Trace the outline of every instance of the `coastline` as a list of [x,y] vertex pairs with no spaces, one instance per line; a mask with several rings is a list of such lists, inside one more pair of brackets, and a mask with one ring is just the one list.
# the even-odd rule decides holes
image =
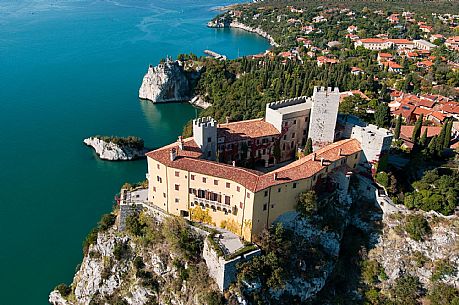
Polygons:
[[229,28],[238,29],[252,33],[256,34],[268,40],[271,46],[274,47],[279,47],[280,45],[276,42],[272,36],[258,27],[254,28],[240,22],[234,21],[230,22],[232,23],[227,23],[219,22],[216,20],[212,20],[208,22],[207,26],[210,28]]
[[233,21],[229,24],[229,28],[234,28],[243,30],[249,32],[254,33],[268,40],[269,41],[271,46],[274,47],[278,47],[280,46],[274,39],[271,35],[259,28],[253,28],[242,23]]

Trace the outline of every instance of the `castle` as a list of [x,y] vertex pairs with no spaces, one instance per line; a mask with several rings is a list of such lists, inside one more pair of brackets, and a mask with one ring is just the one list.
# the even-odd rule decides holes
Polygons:
[[[200,118],[193,121],[193,137],[185,139],[180,138],[177,142],[147,153],[148,167],[148,203],[170,214],[189,218],[191,213],[197,209],[203,210],[210,216],[212,224],[227,228],[248,241],[270,225],[281,215],[296,208],[298,195],[319,185],[331,173],[338,170],[350,173],[361,165],[368,165],[366,154],[370,154],[374,163],[387,149],[393,136],[386,130],[375,131],[367,126],[346,126],[351,132],[348,138],[335,141],[339,101],[339,89],[315,87],[313,97],[300,97],[267,104],[265,118],[223,124],[219,124],[212,118]],[[308,137],[312,140],[314,152],[295,161],[296,152],[305,147]],[[247,169],[247,163],[261,170]]]

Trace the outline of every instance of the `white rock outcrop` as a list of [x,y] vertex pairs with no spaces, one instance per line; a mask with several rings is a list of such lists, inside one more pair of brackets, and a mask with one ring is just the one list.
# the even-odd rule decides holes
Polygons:
[[104,160],[116,161],[121,160],[132,160],[144,157],[146,152],[145,148],[139,148],[127,145],[122,146],[102,139],[97,137],[91,137],[83,140],[86,145],[93,147],[95,151],[100,158]]
[[144,77],[139,92],[139,98],[152,101],[153,103],[169,102],[189,101],[191,99],[190,86],[187,76],[180,61],[172,61],[169,59],[155,67],[150,65],[147,72]]

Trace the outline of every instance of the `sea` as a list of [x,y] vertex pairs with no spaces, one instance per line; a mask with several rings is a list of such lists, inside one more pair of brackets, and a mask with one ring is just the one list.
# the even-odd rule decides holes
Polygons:
[[138,89],[149,64],[157,64],[163,57],[192,52],[201,56],[206,48],[226,55],[230,58],[259,53],[269,48],[268,41],[258,36],[238,30],[206,28],[206,22],[219,13],[217,7],[239,1],[194,0],[0,0],[0,305],[48,304],[48,294],[59,283],[70,284],[82,258],[82,241],[104,213],[110,212],[114,204],[114,197],[124,182],[137,182],[145,179],[146,161],[112,162],[99,160],[93,151],[82,143],[83,139],[92,135],[137,136],[144,138],[147,147],[155,148],[174,141],[181,132],[184,124],[198,114],[198,110],[186,103],[155,104],[138,100]]

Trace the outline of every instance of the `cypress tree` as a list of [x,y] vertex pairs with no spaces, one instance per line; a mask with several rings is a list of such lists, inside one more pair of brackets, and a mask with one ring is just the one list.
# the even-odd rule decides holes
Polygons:
[[377,108],[374,116],[376,125],[380,127],[383,127],[387,125],[390,117],[390,111],[386,103],[380,103]]
[[433,155],[436,151],[437,136],[434,136],[431,140],[428,145],[428,148],[427,148],[430,155]]
[[437,136],[436,148],[436,152],[440,157],[445,147],[444,146],[447,124],[444,124],[438,137]]
[[427,142],[427,132],[428,128],[425,128],[424,132],[423,132],[421,137],[420,140],[419,144],[423,147],[425,147],[425,146]]
[[402,117],[403,116],[399,115],[396,120],[396,125],[394,131],[394,137],[395,139],[399,139],[400,135],[400,133],[402,122]]
[[423,119],[423,115],[422,113],[416,122],[413,131],[412,136],[412,140],[415,145],[418,144],[421,131],[422,123]]
[[310,138],[308,138],[307,141],[304,152],[305,154],[306,155],[311,154],[313,151],[312,143],[312,139]]
[[444,149],[449,148],[451,139],[451,134],[453,122],[452,120],[448,120],[448,123],[447,121],[445,131],[444,142],[443,147]]

